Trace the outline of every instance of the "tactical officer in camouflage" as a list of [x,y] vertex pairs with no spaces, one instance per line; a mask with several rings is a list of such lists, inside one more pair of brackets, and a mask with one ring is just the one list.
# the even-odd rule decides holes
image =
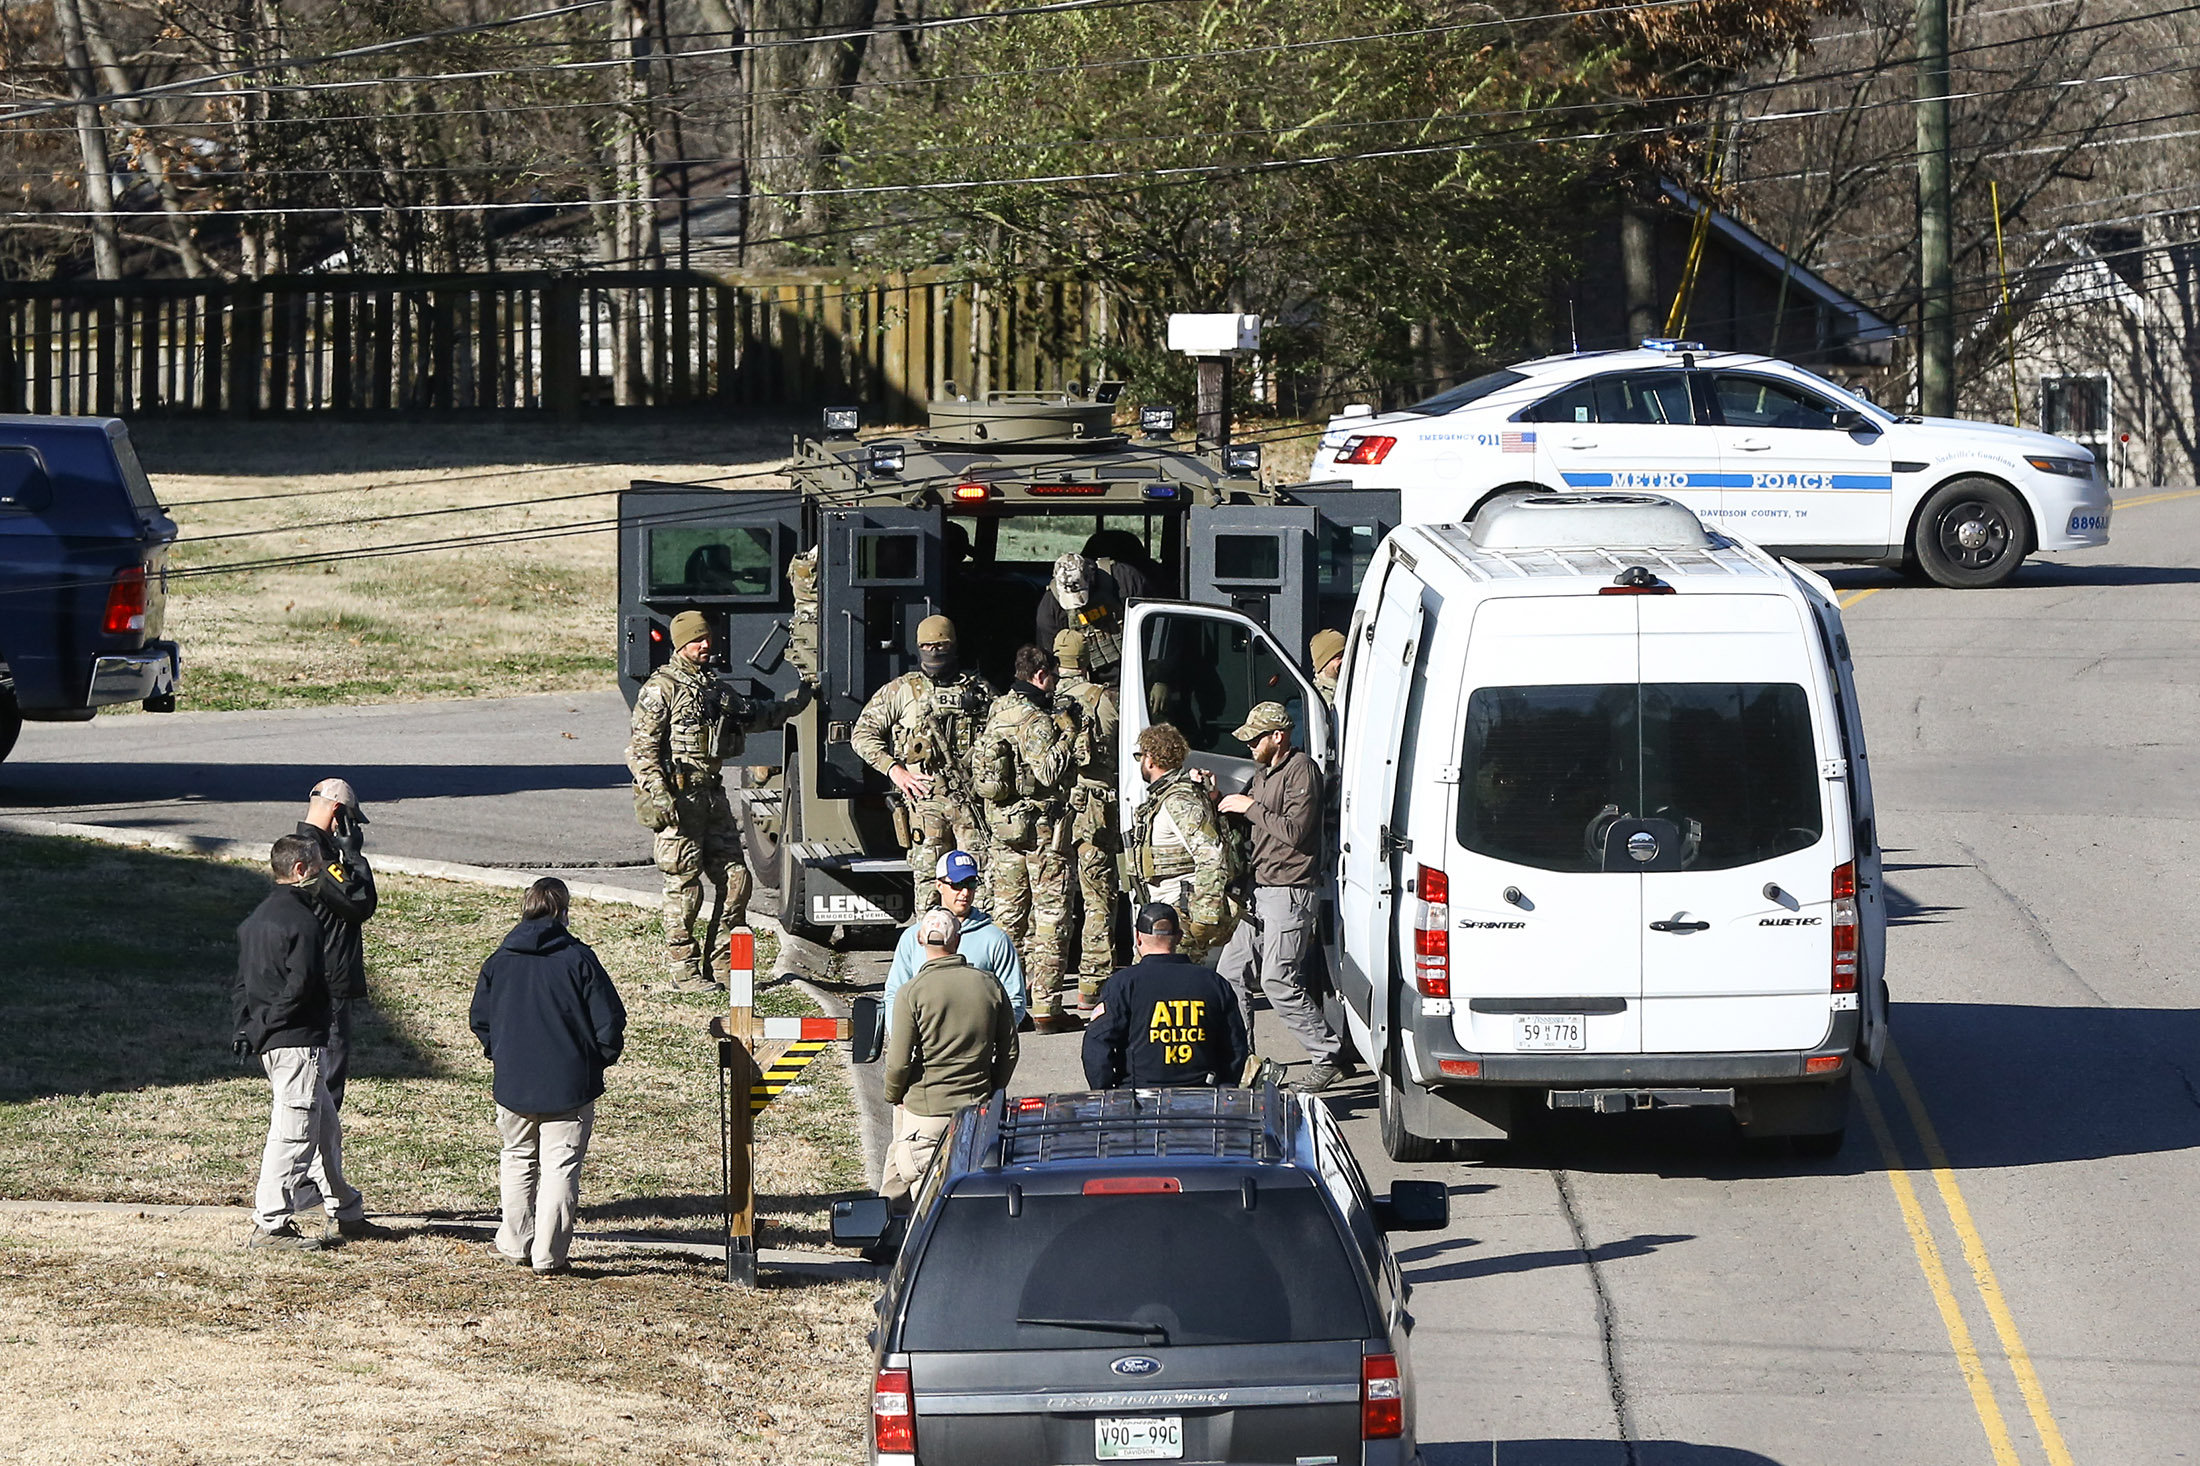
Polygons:
[[[897,835],[903,822],[913,877],[913,914],[940,903],[931,874],[947,851],[960,848],[976,856],[985,871],[989,841],[981,804],[970,782],[970,755],[994,701],[992,690],[977,672],[959,669],[956,628],[946,616],[925,617],[918,629],[920,670],[896,678],[873,694],[853,726],[850,742],[857,755],[892,781],[900,802],[896,810]],[[979,905],[992,905],[981,880]]]
[[[714,638],[703,613],[689,609],[672,618],[673,655],[644,684],[634,705],[627,762],[634,780],[637,819],[656,834],[654,857],[663,875],[665,938],[675,986],[686,991],[710,991],[718,985],[708,967],[722,928],[745,924],[750,885],[739,834],[722,779],[722,767],[743,753],[745,733],[776,729],[806,705],[812,692],[806,681],[788,698],[772,701],[749,700],[727,688],[710,662]],[[705,876],[713,886],[712,908],[700,946],[695,930]]]
[[1078,1004],[1080,1016],[1089,1016],[1101,988],[1114,968],[1113,915],[1120,887],[1116,856],[1121,847],[1115,782],[1119,717],[1115,689],[1090,680],[1085,673],[1086,639],[1080,632],[1064,630],[1055,637],[1053,648],[1060,669],[1056,697],[1077,707],[1082,725],[1077,776],[1070,795],[1072,853],[1071,862],[1081,900]]
[[1163,722],[1144,729],[1137,741],[1138,763],[1148,787],[1125,842],[1142,902],[1167,901],[1186,918],[1179,952],[1198,964],[1227,938],[1229,865],[1218,816],[1208,791],[1184,767],[1190,748],[1180,730]]
[[1343,633],[1325,627],[1314,634],[1309,644],[1309,662],[1315,673],[1314,684],[1326,707],[1333,713],[1336,708],[1336,695],[1346,641]]
[[1058,703],[1055,694],[1057,667],[1052,653],[1028,644],[1016,652],[1014,684],[993,705],[973,766],[976,789],[985,800],[991,839],[991,915],[1017,945],[1030,989],[1030,1012],[1035,1030],[1053,1032],[1072,1025],[1062,1014],[1060,988],[1068,932],[1069,804],[1079,765],[1082,719],[1074,703]]

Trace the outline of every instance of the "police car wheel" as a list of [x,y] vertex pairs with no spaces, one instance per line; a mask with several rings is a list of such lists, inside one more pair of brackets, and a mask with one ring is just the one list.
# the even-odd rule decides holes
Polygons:
[[0,760],[4,760],[15,745],[23,724],[23,719],[13,694],[9,692],[0,692]]
[[1380,1137],[1386,1154],[1393,1160],[1404,1163],[1422,1163],[1438,1159],[1442,1148],[1442,1142],[1414,1134],[1407,1128],[1403,1114],[1403,1097],[1394,1074],[1396,1064],[1394,1059],[1381,1067],[1378,1074],[1378,1116]]
[[1911,550],[1929,579],[1949,588],[1986,588],[2004,584],[2015,572],[2026,554],[2027,522],[2022,506],[2009,488],[1984,477],[1956,478],[1932,492],[1923,503],[1913,532]]

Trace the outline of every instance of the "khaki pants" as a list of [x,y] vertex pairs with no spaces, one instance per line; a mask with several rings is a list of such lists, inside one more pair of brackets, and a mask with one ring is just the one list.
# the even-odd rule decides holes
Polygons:
[[499,1164],[502,1221],[494,1243],[499,1253],[516,1262],[529,1262],[538,1270],[562,1266],[568,1261],[577,1210],[581,1170],[592,1132],[593,1103],[561,1114],[526,1115],[497,1106],[496,1123],[502,1145]]
[[259,1056],[272,1090],[271,1118],[255,1195],[255,1223],[264,1231],[280,1229],[296,1213],[324,1205],[332,1218],[349,1221],[364,1217],[363,1197],[343,1180],[340,1120],[325,1080],[325,1051],[319,1048],[289,1047],[268,1050]]
[[893,1136],[887,1155],[879,1191],[895,1211],[906,1210],[913,1190],[933,1161],[951,1121],[951,1116],[932,1117],[914,1114],[903,1105],[894,1109]]

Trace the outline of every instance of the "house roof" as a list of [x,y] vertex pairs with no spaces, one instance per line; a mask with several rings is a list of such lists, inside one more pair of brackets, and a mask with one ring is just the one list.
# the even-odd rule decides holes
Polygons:
[[[1902,328],[1789,256],[1737,220],[1713,207],[1708,218],[1712,234],[1737,252],[1756,259],[1770,273],[1787,276],[1791,287],[1816,301],[1842,322],[1834,334],[1855,345],[1892,340],[1902,334]],[[1693,214],[1706,202],[1672,179],[1660,179],[1659,187],[1664,196]]]

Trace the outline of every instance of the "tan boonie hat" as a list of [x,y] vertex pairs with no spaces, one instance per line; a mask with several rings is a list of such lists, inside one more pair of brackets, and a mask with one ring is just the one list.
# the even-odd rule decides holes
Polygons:
[[957,634],[953,622],[945,615],[933,615],[923,619],[918,627],[917,640],[920,645],[943,643],[953,644],[957,642]]
[[1072,630],[1064,630],[1057,633],[1053,641],[1052,650],[1060,666],[1083,670],[1086,647],[1086,640],[1082,633]]
[[1248,715],[1244,725],[1238,728],[1233,736],[1240,741],[1250,743],[1269,732],[1278,730],[1289,731],[1293,726],[1290,718],[1280,702],[1268,701],[1256,705]]
[[1081,555],[1072,552],[1061,555],[1054,564],[1050,588],[1055,599],[1065,611],[1082,610],[1091,599],[1087,563]]
[[689,610],[676,614],[671,623],[672,647],[676,650],[710,635],[711,629],[708,620],[701,611]]
[[1309,653],[1313,669],[1318,672],[1331,660],[1341,655],[1346,645],[1346,639],[1342,632],[1326,628],[1317,632],[1311,639]]
[[345,807],[357,822],[363,824],[368,822],[361,809],[358,797],[352,786],[344,779],[331,777],[318,782],[310,792],[309,798],[323,799]]

